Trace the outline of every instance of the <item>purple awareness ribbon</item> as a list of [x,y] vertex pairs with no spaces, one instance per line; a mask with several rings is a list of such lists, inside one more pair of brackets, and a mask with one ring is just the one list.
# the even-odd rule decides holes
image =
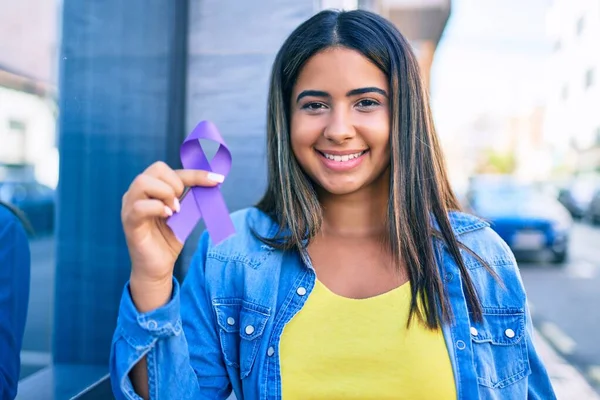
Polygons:
[[[204,187],[198,186],[192,187],[181,201],[181,207],[180,212],[174,214],[167,219],[167,224],[181,243],[185,242],[199,221],[203,217],[207,229],[214,244],[219,243],[236,232],[220,189],[220,185],[213,187]],[[231,154],[215,125],[208,121],[201,121],[187,137],[181,146],[180,151],[181,162],[184,169],[195,169],[218,173],[225,176],[229,173],[232,160]],[[211,162],[209,162],[198,139],[207,139],[218,143],[219,147]]]

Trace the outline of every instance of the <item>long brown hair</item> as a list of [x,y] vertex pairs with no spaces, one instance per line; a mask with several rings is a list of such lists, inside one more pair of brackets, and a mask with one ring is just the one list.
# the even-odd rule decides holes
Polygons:
[[[322,210],[312,183],[297,162],[291,150],[289,126],[291,93],[300,70],[310,57],[328,47],[341,46],[358,51],[381,69],[389,78],[391,122],[390,144],[391,150],[387,238],[389,249],[398,266],[403,262],[407,267],[412,289],[411,311],[408,324],[414,313],[431,328],[438,328],[442,322],[451,321],[453,313],[437,265],[432,236],[438,236],[445,244],[461,271],[468,306],[476,322],[482,319],[482,308],[460,253],[459,244],[453,233],[448,214],[449,210],[459,210],[460,206],[450,186],[430,110],[427,92],[423,85],[417,60],[408,42],[393,24],[377,14],[359,10],[345,12],[328,10],[317,14],[302,24],[289,36],[276,56],[271,75],[268,103],[267,128],[268,186],[257,207],[278,223],[279,231],[274,238],[258,237],[265,243],[279,249],[303,249],[320,230],[322,221]],[[440,229],[434,229],[434,221]]]

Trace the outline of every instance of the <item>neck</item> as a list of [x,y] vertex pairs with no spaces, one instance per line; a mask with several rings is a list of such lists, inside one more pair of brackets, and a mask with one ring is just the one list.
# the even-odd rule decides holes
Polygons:
[[321,230],[323,236],[334,236],[340,238],[367,238],[382,237],[386,232],[386,224],[389,196],[389,186],[388,179],[384,176],[376,182],[354,193],[343,195],[335,195],[328,193],[320,193],[319,198],[323,211],[323,224]]

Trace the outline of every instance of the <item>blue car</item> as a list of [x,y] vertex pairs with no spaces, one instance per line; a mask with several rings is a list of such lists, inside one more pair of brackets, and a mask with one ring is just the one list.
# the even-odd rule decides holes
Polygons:
[[472,212],[489,222],[491,226],[506,242],[517,257],[524,256],[550,255],[553,263],[562,264],[568,259],[569,237],[573,222],[571,215],[555,198],[530,185],[519,184],[514,182],[496,182],[492,184],[475,185],[468,194],[468,202]]

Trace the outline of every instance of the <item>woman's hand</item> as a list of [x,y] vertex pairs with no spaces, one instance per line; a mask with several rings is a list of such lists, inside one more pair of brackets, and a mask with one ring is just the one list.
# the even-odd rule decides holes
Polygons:
[[132,264],[130,287],[135,304],[142,309],[153,309],[167,302],[172,288],[172,279],[175,262],[184,245],[179,241],[166,223],[167,218],[180,210],[179,198],[183,194],[185,187],[202,186],[211,187],[223,182],[224,176],[200,170],[174,170],[162,162],[156,162],[135,178],[122,200],[121,218]]

